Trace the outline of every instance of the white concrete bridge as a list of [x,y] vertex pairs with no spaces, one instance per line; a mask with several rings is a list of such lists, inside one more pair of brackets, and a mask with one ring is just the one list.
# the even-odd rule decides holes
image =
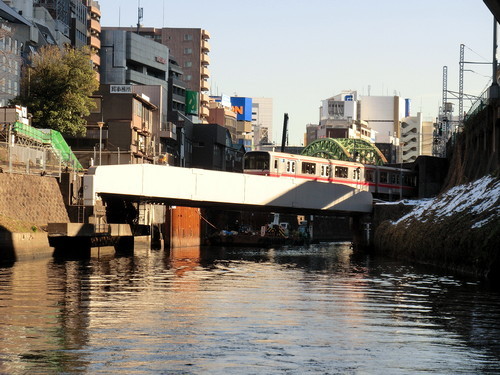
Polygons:
[[136,164],[134,165],[116,165],[92,167],[84,177],[84,204],[92,207],[100,196],[113,196],[128,199],[198,207],[216,207],[246,210],[271,210],[281,212],[289,212],[323,214],[351,214],[372,212],[372,194],[339,184],[311,181],[298,178],[257,176],[237,173],[147,164]]

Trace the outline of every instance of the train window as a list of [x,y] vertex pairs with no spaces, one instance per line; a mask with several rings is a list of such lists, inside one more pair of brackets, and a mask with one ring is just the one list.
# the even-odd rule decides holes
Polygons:
[[304,162],[302,164],[302,173],[307,174],[315,174],[316,167],[316,163]]
[[328,177],[330,176],[330,166],[326,165],[322,165],[321,168],[321,176]]
[[287,172],[290,172],[291,168],[290,163],[290,161],[287,161],[287,169],[286,167]]
[[365,177],[366,181],[370,182],[374,182],[375,181],[374,176],[374,171],[372,170],[365,170]]
[[336,166],[335,169],[335,177],[344,178],[348,178],[348,168],[346,167],[342,167]]
[[292,173],[295,173],[295,163],[293,160],[291,163],[291,169]]
[[359,180],[360,178],[360,168],[358,167],[353,170],[353,179],[355,180]]
[[379,177],[379,182],[382,183],[387,183],[388,181],[388,173],[383,171],[381,171]]
[[400,178],[399,179],[399,174],[393,173],[391,173],[390,176],[390,183],[393,184],[399,184]]
[[260,153],[254,152],[256,153],[249,153],[245,155],[245,169],[261,170],[265,170],[269,169],[269,154],[264,152]]
[[275,159],[274,162],[274,169],[277,169],[278,167],[278,159]]

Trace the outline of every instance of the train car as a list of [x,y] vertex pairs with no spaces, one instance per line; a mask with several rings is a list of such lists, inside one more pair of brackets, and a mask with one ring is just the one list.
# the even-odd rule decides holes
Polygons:
[[415,196],[416,179],[412,171],[407,169],[370,165],[364,165],[360,163],[313,157],[301,155],[267,151],[251,151],[244,154],[244,173],[277,177],[291,177],[310,180],[344,184],[359,190],[370,191],[375,197],[390,199],[397,197],[411,197]]

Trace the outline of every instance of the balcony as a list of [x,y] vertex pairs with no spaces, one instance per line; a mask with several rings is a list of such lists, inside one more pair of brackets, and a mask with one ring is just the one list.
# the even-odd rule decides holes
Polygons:
[[203,91],[209,91],[210,87],[209,86],[208,81],[204,80],[201,80],[200,85],[200,90]]
[[208,68],[204,66],[202,66],[201,69],[201,77],[206,79],[210,77]]
[[160,138],[167,138],[175,140],[177,140],[176,131],[176,127],[174,123],[168,122],[160,129],[159,134]]
[[205,107],[200,107],[199,113],[200,117],[205,117],[206,119],[209,115],[209,108]]
[[202,53],[200,57],[200,59],[202,63],[202,64],[209,65],[210,63],[210,59],[208,55],[209,54],[203,53]]
[[210,50],[210,45],[207,40],[202,40],[201,45],[202,52],[208,53]]
[[100,66],[100,56],[97,54],[91,54],[91,60],[95,66]]
[[209,32],[205,30],[201,30],[202,35],[202,39],[205,40],[211,39],[210,38],[210,34]]
[[208,104],[210,100],[209,99],[209,95],[201,93],[200,96],[200,102],[203,106],[203,104]]
[[91,46],[100,50],[101,46],[101,42],[100,39],[94,36],[91,36],[90,39],[90,44]]
[[100,18],[101,16],[100,6],[99,6],[98,2],[94,1],[92,1],[90,5],[90,12],[94,18],[96,16]]
[[99,21],[95,19],[91,19],[90,22],[90,28],[100,33],[101,31],[101,25]]

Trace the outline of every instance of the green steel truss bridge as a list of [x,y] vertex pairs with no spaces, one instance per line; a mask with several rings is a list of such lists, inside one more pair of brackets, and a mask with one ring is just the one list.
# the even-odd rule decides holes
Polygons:
[[388,161],[377,147],[370,143],[361,139],[339,138],[322,138],[315,141],[305,147],[301,154],[307,156],[324,158],[336,160],[351,161],[356,161],[365,164],[382,165]]

